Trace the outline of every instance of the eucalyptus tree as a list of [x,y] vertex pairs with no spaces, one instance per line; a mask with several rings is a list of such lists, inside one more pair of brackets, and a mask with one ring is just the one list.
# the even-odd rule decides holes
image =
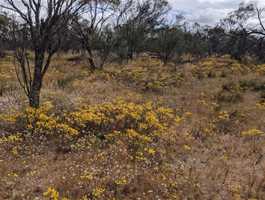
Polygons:
[[133,59],[134,55],[142,52],[146,50],[146,44],[152,32],[156,27],[161,25],[164,19],[165,15],[169,10],[169,6],[167,1],[163,0],[145,0],[143,1],[132,1],[130,6],[126,13],[120,18],[119,23],[115,28],[115,29],[120,46],[119,44],[116,49],[117,53],[122,53],[123,56],[125,51],[126,53],[127,59]]
[[184,51],[184,34],[183,30],[179,27],[175,25],[173,26],[168,25],[164,25],[155,30],[149,43],[150,43],[150,51],[155,53],[164,64],[168,64],[167,63],[174,58],[177,58],[176,61],[179,61],[180,57]]
[[8,38],[10,31],[9,32],[10,28],[10,19],[7,15],[6,13],[0,13],[0,59],[2,56],[3,58],[5,54],[4,52],[6,49],[6,45],[8,44],[8,40],[9,36]]
[[[83,10],[85,14],[81,17],[75,19],[72,24],[72,30],[75,37],[79,42],[81,46],[85,53],[85,57],[86,57],[89,64],[89,69],[94,70],[98,68],[102,68],[107,58],[110,53],[112,44],[112,24],[114,20],[114,16],[118,10],[118,7],[120,3],[119,1],[107,0],[91,0],[85,5]],[[96,61],[99,60],[99,62]]]
[[[80,13],[88,1],[84,0],[19,0],[21,1],[13,0],[2,0],[1,6],[4,10],[17,17],[18,25],[14,29],[12,34],[16,42],[15,53],[16,67],[17,77],[28,98],[30,107],[38,108],[40,104],[40,94],[43,82],[43,79],[50,65],[51,60],[54,55],[59,49],[62,42],[61,39],[63,34],[72,18]],[[30,57],[30,52],[33,51],[33,61]]]
[[[229,53],[235,58],[240,60],[243,57],[248,54],[254,55],[258,57],[259,59],[264,58],[265,49],[263,43],[265,35],[265,8],[260,7],[256,4],[252,3],[241,3],[238,9],[230,13],[227,18],[223,19],[221,24],[225,29],[230,39],[228,42],[227,48],[229,49]],[[253,48],[254,45],[257,48]]]

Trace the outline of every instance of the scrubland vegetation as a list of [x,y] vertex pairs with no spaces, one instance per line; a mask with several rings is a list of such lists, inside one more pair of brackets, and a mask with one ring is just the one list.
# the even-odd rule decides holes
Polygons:
[[239,9],[230,13],[214,27],[192,24],[179,15],[172,20],[167,20],[170,9],[168,2],[162,0],[130,1],[66,0],[22,0],[20,4],[13,0],[0,1],[0,181],[0,199],[17,200],[192,200],[265,200],[265,87],[264,40],[265,30],[263,14],[265,10],[252,4],[240,4]]
[[[165,66],[158,60],[147,57],[142,57],[123,65],[111,64],[102,70],[91,73],[87,71],[85,64],[68,61],[71,55],[56,57],[46,78],[42,94],[42,106],[38,109],[30,108],[15,78],[15,74],[9,67],[11,61],[9,56],[1,62],[1,107],[0,172],[1,176],[0,187],[0,196],[4,199],[176,199],[263,199],[264,195],[264,130],[265,111],[264,96],[264,65],[242,64],[226,56],[219,58],[213,57],[200,60],[198,63],[175,66],[169,64]],[[69,73],[70,68],[76,69]]]

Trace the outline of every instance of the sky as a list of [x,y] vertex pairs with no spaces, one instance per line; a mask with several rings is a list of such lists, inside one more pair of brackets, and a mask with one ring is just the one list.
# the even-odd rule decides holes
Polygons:
[[172,14],[176,13],[181,12],[187,20],[194,22],[198,22],[201,24],[213,25],[215,24],[221,19],[227,16],[228,13],[238,8],[239,4],[242,2],[248,3],[251,2],[256,2],[258,5],[263,6],[265,5],[265,0],[258,0],[254,1],[248,0],[168,0],[172,8]]
[[[203,25],[207,25],[214,26],[217,22],[218,24],[219,20],[225,18],[228,14],[230,12],[237,9],[240,3],[245,2],[243,3],[248,3],[252,2],[257,3],[257,5],[261,7],[265,7],[265,0],[167,0],[172,8],[170,17],[175,16],[175,15],[180,13],[184,16],[187,21],[192,22],[197,22]],[[14,0],[16,1],[21,3],[20,0]],[[0,0],[0,2],[2,1],[4,0]]]

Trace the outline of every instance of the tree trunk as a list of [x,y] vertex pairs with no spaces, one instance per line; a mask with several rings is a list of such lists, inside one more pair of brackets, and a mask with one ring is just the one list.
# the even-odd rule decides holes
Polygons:
[[94,56],[92,52],[92,50],[91,50],[89,45],[86,45],[86,50],[88,54],[88,60],[90,67],[92,71],[95,71],[96,69],[97,68],[93,58],[94,58]]
[[40,54],[36,53],[35,56],[35,61],[34,74],[32,84],[30,90],[29,99],[29,103],[30,107],[37,108],[39,108],[40,104],[40,95],[42,84],[42,68],[44,56],[44,53],[43,56],[40,52]]
[[94,71],[96,70],[96,66],[94,62],[93,58],[92,58],[89,56],[88,60],[91,70]]
[[131,48],[128,52],[127,58],[130,60],[133,60],[133,50]]
[[37,108],[39,108],[40,104],[40,90],[42,90],[38,87],[32,87],[31,91],[30,92],[29,99],[29,103],[30,107]]

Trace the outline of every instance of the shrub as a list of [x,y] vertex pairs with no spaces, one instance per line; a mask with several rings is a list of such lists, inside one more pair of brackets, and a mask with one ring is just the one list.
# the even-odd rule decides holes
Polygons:
[[[88,139],[93,137],[110,142],[121,141],[131,150],[135,152],[139,150],[152,154],[156,150],[150,150],[151,146],[146,145],[157,141],[162,134],[171,126],[180,123],[181,118],[177,116],[174,110],[162,107],[158,107],[151,103],[150,102],[142,104],[131,103],[122,100],[118,100],[113,102],[94,105],[86,106],[76,111],[69,113],[65,112],[58,114],[54,114],[51,103],[46,103],[38,109],[28,108],[22,112],[12,116],[10,121],[23,133],[28,135],[49,138],[55,138],[54,142],[59,140],[60,144],[66,144],[63,142],[70,142],[79,141],[79,139],[84,138]],[[74,147],[79,145],[73,145],[71,146]]]
[[115,79],[136,87],[142,90],[156,91],[160,91],[166,88],[174,87],[179,86],[183,83],[184,79],[185,79],[183,71],[178,71],[173,67],[169,65],[163,67],[162,63],[155,59],[151,59],[143,60],[139,59],[129,64],[131,65],[126,66],[120,70],[116,68],[109,72],[110,74],[115,76]]
[[265,64],[261,64],[263,65],[258,65],[257,68],[256,72],[260,75],[262,76],[265,75]]
[[243,64],[238,62],[238,61],[227,58],[218,58],[210,57],[212,58],[207,58],[199,62],[192,70],[193,75],[199,79],[205,78],[224,77],[231,74],[244,74],[250,71],[249,67]]
[[216,97],[219,103],[237,103],[241,101],[242,99],[242,89],[239,85],[232,82],[230,82],[228,83],[223,85],[222,90],[218,93]]
[[265,82],[262,82],[255,79],[250,79],[252,80],[241,80],[239,83],[240,87],[246,90],[248,89],[254,91],[258,92],[260,91],[264,91],[265,89]]
[[260,130],[256,129],[249,129],[251,130],[243,131],[241,134],[241,135],[247,137],[262,136],[264,135],[264,132]]
[[11,116],[2,116],[1,119],[13,124],[16,128],[19,131],[25,135],[25,134],[29,134],[35,136],[37,135],[42,136],[55,136],[62,135],[66,137],[70,138],[77,135],[78,131],[74,129],[65,123],[63,121],[59,116],[55,116],[51,113],[51,109],[54,107],[48,102],[43,104],[39,109],[31,108],[27,108],[22,112],[10,115]]
[[134,130],[138,132],[143,135],[151,135],[149,134],[157,135],[166,130],[174,120],[176,116],[173,110],[166,108],[160,107],[156,108],[153,104],[149,102],[144,104],[129,103],[122,100],[118,100],[111,103],[107,103],[90,106],[83,108],[76,112],[71,113],[67,118],[69,124],[74,127],[81,132],[79,133],[87,134],[88,132],[95,135],[104,135],[117,131],[124,132],[122,131]]

